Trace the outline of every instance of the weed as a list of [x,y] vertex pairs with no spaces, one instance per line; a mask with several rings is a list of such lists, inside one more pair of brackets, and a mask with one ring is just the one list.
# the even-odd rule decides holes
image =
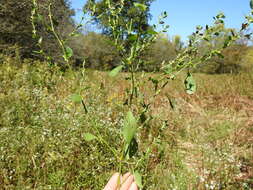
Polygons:
[[[61,39],[54,29],[50,4],[48,8],[50,23],[49,28],[62,49],[63,57],[70,69],[63,72],[57,65],[46,65],[36,61],[30,65],[15,66],[12,62],[21,61],[8,58],[2,59],[0,80],[1,84],[0,99],[0,138],[0,182],[3,189],[102,189],[105,182],[111,171],[125,172],[130,170],[134,175],[138,186],[142,189],[219,189],[251,188],[252,184],[252,166],[249,160],[252,153],[251,138],[244,140],[244,147],[238,139],[237,134],[242,131],[252,133],[250,129],[245,129],[244,125],[252,125],[247,121],[251,119],[250,111],[241,113],[240,101],[246,94],[249,98],[243,100],[252,106],[252,75],[239,75],[236,79],[226,75],[215,78],[217,84],[210,80],[209,76],[203,75],[199,76],[207,88],[202,87],[197,91],[196,82],[190,70],[214,56],[222,56],[220,51],[239,39],[239,34],[233,29],[222,47],[201,54],[199,44],[203,39],[210,43],[213,36],[223,32],[225,16],[221,13],[214,17],[214,25],[205,27],[197,26],[196,31],[190,38],[188,47],[184,48],[175,59],[168,63],[164,62],[162,73],[154,74],[137,72],[141,62],[140,54],[158,37],[159,33],[155,31],[156,27],[150,28],[145,35],[140,30],[134,31],[131,19],[122,30],[118,28],[119,16],[123,8],[124,0],[117,5],[108,0],[106,3],[114,44],[123,56],[121,64],[112,70],[109,74],[90,70],[73,71],[69,61],[72,56],[73,52],[66,44],[66,40]],[[39,47],[42,39],[37,36],[34,19],[39,17],[37,2],[33,1],[32,19],[34,37],[38,39]],[[163,27],[162,31],[166,31],[168,27],[162,20],[168,15],[165,11],[159,18],[159,22]],[[241,31],[246,30],[252,21],[252,17],[248,15]],[[135,7],[144,12],[147,8],[145,4],[135,3]],[[130,43],[126,45],[123,37],[126,33]],[[185,89],[178,87],[178,82],[184,81]],[[124,69],[129,72],[119,74]],[[52,58],[46,57],[48,63]],[[224,84],[224,78],[229,80]],[[248,154],[242,155],[242,150]],[[229,98],[234,104],[230,105]],[[185,95],[185,91],[192,96]],[[182,78],[186,73],[186,79]],[[245,83],[245,77],[249,82]],[[121,85],[115,85],[117,81]],[[41,54],[46,56],[42,50]],[[96,4],[91,5],[96,8]]]

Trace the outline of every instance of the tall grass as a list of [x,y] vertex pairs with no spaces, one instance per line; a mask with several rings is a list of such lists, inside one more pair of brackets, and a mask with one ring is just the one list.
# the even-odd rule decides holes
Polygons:
[[[128,84],[123,78],[124,72],[113,80],[105,73],[91,70],[84,75],[82,71],[68,72],[63,72],[58,68],[30,60],[25,60],[26,64],[18,63],[15,59],[5,57],[0,67],[0,189],[102,189],[109,176],[118,169],[115,158],[105,145],[97,142],[88,142],[84,140],[84,133],[91,133],[101,135],[114,149],[121,149],[121,129],[126,109],[123,105],[125,97],[124,89]],[[135,155],[138,159],[137,169],[142,173],[144,180],[144,189],[253,189],[253,183],[253,141],[252,137],[253,133],[253,77],[252,73],[243,73],[238,75],[221,75],[213,76],[202,74],[197,74],[198,90],[196,94],[191,96],[185,94],[181,84],[183,80],[180,76],[176,81],[168,85],[162,94],[156,97],[150,109],[153,119],[142,126],[141,132],[137,136],[140,151]],[[86,114],[81,104],[72,101],[71,96],[77,92],[81,95],[88,109]],[[143,88],[147,99],[152,96],[151,87],[148,83]],[[129,165],[123,165],[122,172],[128,171]]]

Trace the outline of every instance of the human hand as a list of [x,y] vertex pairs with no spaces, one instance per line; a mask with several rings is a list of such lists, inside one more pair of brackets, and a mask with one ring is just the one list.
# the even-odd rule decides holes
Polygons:
[[[135,176],[131,175],[128,171],[123,177],[118,173],[116,173],[112,176],[107,184],[103,190],[138,190],[138,188],[135,182],[134,177]],[[120,185],[118,183],[120,179]],[[119,187],[120,186],[120,189],[118,189]]]

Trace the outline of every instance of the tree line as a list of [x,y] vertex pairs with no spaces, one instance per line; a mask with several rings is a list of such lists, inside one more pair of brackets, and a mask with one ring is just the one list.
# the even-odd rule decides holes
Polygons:
[[[118,65],[122,55],[118,52],[111,40],[112,32],[108,26],[110,21],[104,9],[106,0],[102,0],[97,2],[93,1],[87,1],[83,8],[84,12],[88,13],[92,11],[94,19],[93,24],[100,28],[101,32],[88,31],[78,30],[79,35],[72,37],[69,41],[69,46],[75,51],[71,61],[76,67],[81,66],[85,59],[85,66],[89,68],[103,70],[109,70]],[[35,53],[39,48],[36,41],[33,37],[31,20],[32,0],[2,0],[0,3],[0,54],[10,56],[18,56],[22,59],[30,58],[35,59],[42,59],[44,58]],[[210,73],[236,73],[243,69],[252,58],[252,48],[247,45],[247,41],[239,41],[223,51],[224,58],[214,58],[201,66],[195,69],[195,71]],[[163,62],[167,62],[175,58],[178,53],[188,45],[183,43],[178,35],[170,37],[162,33],[157,40],[142,54],[143,63],[140,70],[149,71],[159,71]],[[49,22],[48,16],[48,11],[49,3],[52,7],[53,23],[57,32],[62,38],[66,38],[73,31],[77,25],[73,18],[75,14],[68,0],[46,0],[38,2],[40,14],[42,18],[43,22]],[[127,22],[131,19],[137,31],[142,31],[140,35],[148,35],[146,32],[152,27],[149,23],[151,16],[149,7],[154,0],[131,0],[124,3],[123,11],[120,16],[120,22]],[[37,28],[39,35],[43,37],[42,47],[44,51],[52,57],[54,62],[61,62],[62,60],[60,49],[51,31],[38,22]],[[218,46],[224,42],[226,33],[222,36],[218,36],[213,39],[213,46]],[[140,12],[133,4],[138,2],[147,6],[146,12]],[[124,33],[119,40],[124,40],[126,44],[132,39]],[[90,6],[89,2],[96,3],[96,9],[92,10],[94,7]],[[204,42],[200,44],[205,49],[210,48]]]

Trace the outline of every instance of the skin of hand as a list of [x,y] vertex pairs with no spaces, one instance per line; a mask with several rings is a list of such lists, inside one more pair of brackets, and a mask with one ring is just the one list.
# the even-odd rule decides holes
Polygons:
[[[134,180],[134,176],[129,173],[124,174],[123,178],[119,173],[115,173],[110,179],[109,181],[103,190],[132,190],[138,190],[138,188]],[[120,181],[121,186],[119,184],[119,179]],[[120,189],[119,189],[119,185],[120,187]]]

